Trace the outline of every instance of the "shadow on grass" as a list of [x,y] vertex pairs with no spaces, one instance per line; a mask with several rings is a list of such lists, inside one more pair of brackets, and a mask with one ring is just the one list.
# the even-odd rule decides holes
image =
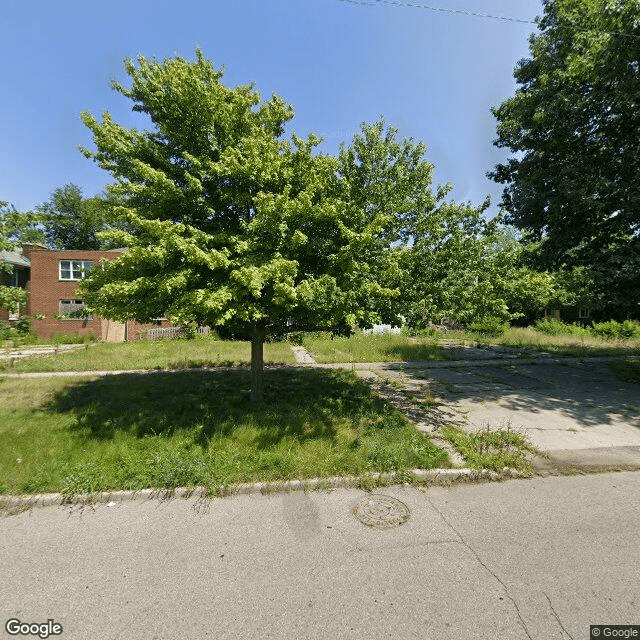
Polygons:
[[352,422],[387,411],[384,403],[373,395],[366,384],[345,371],[282,369],[265,371],[265,402],[256,405],[249,401],[250,374],[248,370],[163,372],[109,376],[77,384],[62,391],[46,406],[49,411],[75,415],[76,419],[72,428],[91,440],[112,440],[121,432],[140,438],[151,436],[172,436],[184,432],[205,450],[213,439],[236,435],[244,428],[258,430],[258,437],[254,442],[257,447],[267,449],[287,437],[301,441],[313,439],[335,439],[337,422],[344,418]]

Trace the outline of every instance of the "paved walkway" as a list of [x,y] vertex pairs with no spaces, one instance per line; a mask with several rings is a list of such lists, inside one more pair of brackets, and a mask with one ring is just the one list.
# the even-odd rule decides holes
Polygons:
[[[445,350],[452,360],[397,363],[380,363],[316,364],[307,366],[331,368],[350,368],[369,381],[376,391],[407,416],[419,430],[427,433],[441,446],[446,442],[439,436],[442,426],[453,423],[467,430],[510,428],[524,433],[547,456],[538,458],[533,462],[540,472],[569,468],[595,469],[604,468],[640,469],[640,384],[620,382],[609,364],[621,357],[563,357],[500,346],[473,348],[453,345]],[[462,461],[450,446],[444,445],[455,463]]]
[[43,345],[25,346],[16,348],[0,349],[0,361],[7,360],[12,360],[23,359],[31,356],[44,355],[50,355],[77,350],[77,349],[86,348],[85,344],[67,344],[62,345]]

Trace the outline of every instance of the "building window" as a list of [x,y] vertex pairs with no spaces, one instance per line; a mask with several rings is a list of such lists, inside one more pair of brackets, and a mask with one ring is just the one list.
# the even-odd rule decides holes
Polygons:
[[[59,300],[59,313],[68,316],[85,307],[84,300],[72,299]],[[76,320],[85,318],[74,317],[70,317],[67,319]],[[86,318],[90,320],[93,317],[90,315]]]
[[590,318],[590,309],[580,308],[579,309],[579,318],[582,319],[586,319]]
[[60,260],[59,265],[59,280],[74,281],[83,279],[92,267],[92,261]]

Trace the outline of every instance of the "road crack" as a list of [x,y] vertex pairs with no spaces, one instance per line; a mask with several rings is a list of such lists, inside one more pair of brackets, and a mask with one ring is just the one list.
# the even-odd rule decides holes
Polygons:
[[481,566],[503,587],[505,595],[513,605],[521,625],[525,633],[529,640],[533,640],[531,635],[523,618],[517,603],[511,595],[507,586],[497,574],[482,560],[478,554],[469,544],[460,533],[447,519],[442,512],[433,502],[429,496],[426,497],[433,508],[440,516],[443,521],[455,534],[458,538],[460,543],[473,555]]
[[557,613],[554,608],[548,595],[544,592],[543,593],[549,604],[549,606],[555,617],[559,625],[562,630],[570,639],[571,640],[573,640],[573,638],[563,625]]

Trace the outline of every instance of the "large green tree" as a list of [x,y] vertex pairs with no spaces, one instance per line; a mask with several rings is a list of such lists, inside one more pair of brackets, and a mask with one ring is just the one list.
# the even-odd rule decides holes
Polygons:
[[115,212],[137,231],[111,230],[107,235],[130,250],[96,270],[82,284],[87,305],[104,317],[149,321],[165,315],[176,323],[234,327],[252,334],[252,401],[263,398],[262,365],[263,342],[268,334],[304,329],[349,330],[350,326],[397,320],[392,302],[399,290],[387,284],[397,252],[392,249],[403,219],[381,201],[375,205],[357,201],[345,174],[360,164],[358,153],[340,159],[317,153],[318,137],[284,139],[285,126],[293,117],[293,109],[276,95],[263,102],[252,86],[227,87],[221,81],[223,74],[197,50],[194,61],[178,57],[161,61],[140,57],[124,62],[131,86],[114,82],[114,88],[133,103],[133,110],[144,114],[148,129],[129,129],[117,124],[106,111],[100,120],[85,112],[83,119],[92,132],[96,149],[83,151],[116,179],[108,191],[122,203]]
[[539,242],[538,260],[543,267],[560,268],[582,267],[593,284],[593,299],[602,312],[619,317],[640,315],[640,109],[640,2],[636,0],[544,0],[544,15],[539,21],[539,32],[530,36],[530,58],[520,61],[513,74],[519,86],[515,94],[492,111],[498,121],[496,146],[508,148],[516,154],[488,175],[505,186],[502,203],[508,213],[508,219],[535,242]]

